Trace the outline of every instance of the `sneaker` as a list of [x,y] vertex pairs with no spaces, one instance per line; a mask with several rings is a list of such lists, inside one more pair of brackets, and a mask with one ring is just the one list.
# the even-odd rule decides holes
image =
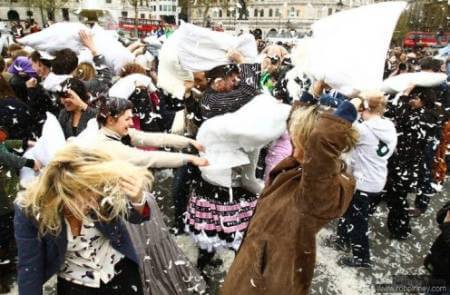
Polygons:
[[341,241],[343,240],[339,239],[337,235],[331,235],[326,238],[325,239],[323,245],[326,247],[331,248],[338,251],[349,252],[350,250],[350,245],[343,242]]
[[370,262],[363,261],[362,259],[357,259],[352,256],[342,256],[338,259],[337,263],[338,265],[343,266],[351,267],[366,268],[370,268],[371,266]]

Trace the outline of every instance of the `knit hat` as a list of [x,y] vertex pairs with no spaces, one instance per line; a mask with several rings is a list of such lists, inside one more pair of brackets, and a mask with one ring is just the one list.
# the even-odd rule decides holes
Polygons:
[[18,75],[20,73],[26,73],[28,76],[33,77],[37,77],[37,73],[33,70],[32,65],[28,57],[22,56],[18,56],[14,61],[10,67],[9,66],[8,72],[14,75]]

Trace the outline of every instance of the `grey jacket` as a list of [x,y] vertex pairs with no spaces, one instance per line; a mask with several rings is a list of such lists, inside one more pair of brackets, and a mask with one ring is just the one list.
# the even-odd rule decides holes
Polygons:
[[72,119],[73,115],[72,112],[67,111],[64,109],[61,110],[59,114],[58,120],[63,130],[66,139],[73,136],[76,136],[87,127],[87,124],[89,120],[96,117],[97,111],[95,108],[88,107],[82,114],[76,130],[75,131],[72,125]]

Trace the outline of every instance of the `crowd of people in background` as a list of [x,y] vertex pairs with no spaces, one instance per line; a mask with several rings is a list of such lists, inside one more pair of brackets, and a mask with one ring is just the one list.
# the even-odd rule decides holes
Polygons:
[[[394,46],[387,53],[384,78],[415,72],[447,73],[448,80],[435,87],[412,86],[395,96],[376,91],[369,91],[349,97],[337,92],[323,81],[304,76],[294,78],[303,91],[296,97],[287,87],[289,71],[294,67],[290,58],[291,44],[271,44],[255,33],[260,60],[250,64],[237,49],[227,52],[230,62],[207,71],[194,73],[193,79],[185,81],[183,99],[176,98],[163,90],[137,84],[128,98],[111,97],[108,92],[116,82],[136,74],[150,78],[153,85],[158,85],[159,57],[139,40],[125,44],[136,57],[151,53],[153,59],[139,59],[124,65],[118,73],[108,65],[89,32],[79,31],[79,39],[93,56],[92,62],[82,62],[74,51],[68,48],[48,52],[33,50],[20,45],[20,38],[41,30],[34,21],[23,26],[17,23],[10,28],[17,42],[4,47],[0,59],[0,292],[9,293],[11,274],[16,268],[19,294],[42,294],[44,282],[57,274],[57,294],[206,294],[211,279],[204,271],[207,266],[218,267],[222,262],[214,256],[219,248],[233,249],[236,256],[224,282],[221,294],[280,294],[308,294],[314,270],[317,232],[333,219],[339,219],[336,234],[329,237],[325,245],[343,252],[338,262],[341,267],[370,268],[372,264],[370,255],[369,220],[380,202],[386,202],[388,208],[387,225],[392,239],[405,240],[411,235],[410,218],[420,218],[447,177],[450,160],[448,146],[450,142],[450,57],[445,60],[436,59],[429,48],[406,49]],[[268,94],[292,109],[283,135],[263,148],[257,159],[255,175],[248,176],[242,167],[236,170],[231,187],[223,187],[202,178],[199,167],[208,167],[208,160],[201,155],[205,147],[195,139],[198,129],[212,118],[237,111],[261,93]],[[432,277],[439,279],[450,288],[450,203],[436,214],[442,234],[437,238],[424,262]],[[40,161],[24,157],[24,152],[37,144],[49,113],[56,117],[68,144],[45,166]],[[171,196],[175,210],[175,228],[168,229],[152,193],[153,171],[163,168],[174,169]],[[174,241],[173,235],[190,234],[199,251],[197,263],[190,263]],[[80,144],[73,143],[93,120],[97,122],[99,130],[94,140]],[[24,188],[19,184],[18,171],[25,166],[42,175]],[[178,135],[172,133],[181,119],[183,128]],[[407,196],[415,193],[415,205],[409,206]],[[254,176],[264,183],[264,189],[251,180]],[[165,37],[170,40],[170,32],[164,30]]]

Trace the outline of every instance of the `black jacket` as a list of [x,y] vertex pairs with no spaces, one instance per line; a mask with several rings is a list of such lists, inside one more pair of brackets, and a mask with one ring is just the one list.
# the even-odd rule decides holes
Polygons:
[[390,159],[388,165],[389,174],[388,179],[395,187],[398,191],[409,192],[415,192],[418,182],[419,172],[423,167],[426,146],[436,139],[438,127],[438,115],[434,110],[430,110],[423,107],[415,110],[411,109],[408,104],[408,97],[401,97],[398,106],[392,106],[385,115],[393,119],[398,135],[398,142],[396,150]]
[[424,265],[426,269],[430,272],[433,278],[445,280],[446,285],[450,285],[450,222],[443,223],[448,210],[450,210],[450,202],[448,202],[442,209],[438,211],[436,218],[440,228],[441,234],[437,237],[424,261]]
[[33,131],[37,137],[41,137],[42,127],[47,117],[45,112],[49,112],[57,117],[60,111],[60,105],[58,99],[54,93],[50,93],[39,84],[35,87],[31,88],[27,88],[28,94],[28,99],[27,104],[30,110],[33,119],[32,123],[34,127]]

